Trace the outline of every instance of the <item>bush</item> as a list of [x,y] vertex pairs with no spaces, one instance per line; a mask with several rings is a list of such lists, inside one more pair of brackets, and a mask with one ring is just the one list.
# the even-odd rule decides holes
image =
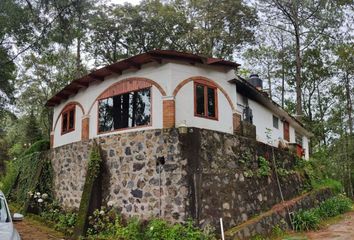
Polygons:
[[88,239],[111,239],[128,240],[132,239],[137,240],[210,240],[215,239],[209,228],[204,232],[194,226],[192,221],[188,221],[186,224],[171,224],[161,219],[153,219],[147,222],[143,223],[136,218],[129,219],[127,223],[124,223],[118,214],[114,213],[114,210],[108,210],[104,207],[99,210],[95,210],[93,214],[89,219]]
[[269,163],[264,157],[260,156],[258,159],[259,163],[259,169],[257,171],[257,175],[260,176],[270,176],[271,172],[270,164]]
[[306,231],[310,230],[317,229],[319,225],[320,219],[316,210],[314,209],[310,210],[306,210],[308,211],[301,210],[294,215],[293,220],[294,229],[297,231]]
[[49,149],[50,149],[50,145],[49,141],[45,140],[39,140],[33,144],[25,151],[23,155],[25,156],[26,155],[32,154],[32,153],[45,151]]
[[326,179],[314,180],[312,180],[312,187],[315,189],[324,188],[328,188],[332,189],[335,193],[339,193],[343,192],[343,188],[342,184],[338,181],[333,179],[327,178]]
[[296,231],[305,231],[317,229],[321,220],[324,220],[330,217],[333,217],[351,210],[352,206],[352,201],[348,198],[343,195],[339,195],[328,199],[321,203],[319,207],[304,211],[305,210],[301,210],[294,215],[293,222],[294,227]]
[[69,236],[73,234],[73,230],[77,220],[77,213],[68,213],[64,214],[59,214],[58,222],[55,226],[55,229],[65,233],[65,235]]
[[333,217],[351,210],[351,206],[352,204],[351,200],[342,195],[340,195],[329,199],[325,201],[321,204],[319,208],[320,210],[320,214],[322,218],[326,218]]

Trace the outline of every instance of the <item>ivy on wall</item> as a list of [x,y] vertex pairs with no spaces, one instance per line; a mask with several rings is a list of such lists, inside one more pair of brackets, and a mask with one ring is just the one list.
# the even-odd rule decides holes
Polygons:
[[47,193],[50,196],[52,196],[52,186],[53,172],[50,160],[48,158],[48,154],[45,150],[49,149],[49,142],[42,140],[37,142],[24,152],[23,155],[8,165],[8,172],[5,177],[3,183],[3,189],[5,194],[14,202],[21,204],[23,208],[22,210],[25,214],[28,207],[29,199],[28,192],[32,192],[39,191]]

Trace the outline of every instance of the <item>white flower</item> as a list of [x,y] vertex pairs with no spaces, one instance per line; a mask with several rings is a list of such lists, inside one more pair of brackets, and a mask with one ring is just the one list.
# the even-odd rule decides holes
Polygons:
[[42,194],[40,192],[36,192],[36,195],[39,196]]
[[42,198],[45,199],[49,198],[48,197],[48,194],[44,193],[43,195],[42,193]]
[[105,213],[106,212],[102,210],[98,213],[101,215],[104,215]]
[[39,203],[42,203],[43,201],[44,200],[40,198],[36,201]]
[[114,202],[112,201],[108,201],[107,205],[108,207],[112,207],[114,204]]
[[29,190],[28,194],[31,198],[33,195],[34,194],[30,191]]
[[153,231],[154,227],[152,225],[150,228],[150,231]]

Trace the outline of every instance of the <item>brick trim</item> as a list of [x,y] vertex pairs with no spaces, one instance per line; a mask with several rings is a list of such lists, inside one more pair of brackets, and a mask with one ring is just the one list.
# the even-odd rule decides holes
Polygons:
[[201,82],[206,85],[216,86],[224,95],[229,103],[229,104],[233,111],[237,110],[236,109],[230,97],[227,93],[219,84],[212,80],[205,77],[199,76],[195,76],[184,80],[177,85],[173,92],[173,96],[177,97],[176,96],[177,94],[182,87],[188,83],[193,81],[196,82]]
[[163,100],[163,128],[174,128],[175,126],[175,100]]
[[162,96],[166,96],[166,92],[164,90],[159,84],[152,80],[147,78],[137,77],[130,77],[132,78],[127,78],[113,84],[108,87],[94,100],[89,109],[88,113],[89,115],[91,111],[96,102],[100,99],[120,94],[120,93],[133,91],[149,87],[154,86],[159,90],[162,95]]
[[89,140],[89,122],[90,118],[86,116],[82,118],[82,127],[81,136],[81,140]]
[[83,115],[85,115],[85,112],[83,107],[80,103],[75,101],[70,101],[72,102],[67,103],[62,109],[59,114],[52,129],[52,131],[55,131],[56,127],[60,117],[61,117],[63,112],[69,107],[73,105],[78,106],[81,110]]

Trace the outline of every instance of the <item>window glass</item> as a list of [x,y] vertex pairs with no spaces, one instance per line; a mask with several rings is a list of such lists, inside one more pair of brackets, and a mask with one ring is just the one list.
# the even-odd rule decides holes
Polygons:
[[1,196],[0,201],[0,221],[1,223],[8,222],[10,221],[9,216],[8,210],[5,203],[5,201]]
[[200,85],[196,85],[196,113],[199,115],[205,115],[205,107],[204,98],[205,100],[204,93],[204,86]]
[[208,117],[214,117],[216,116],[215,111],[216,108],[215,103],[215,89],[211,88],[207,88],[208,98],[207,102],[208,106]]
[[99,101],[98,108],[99,132],[104,132],[133,127],[146,125],[150,124],[151,116],[151,93],[150,88],[140,90],[110,97]]
[[75,114],[75,109],[71,109],[73,110],[70,110],[69,115],[69,124],[68,129],[69,127],[68,131],[69,130],[74,128]]
[[67,130],[68,115],[67,113],[63,113],[62,118],[62,132],[66,132]]
[[195,83],[195,112],[195,116],[198,116],[208,118],[213,118],[213,119],[217,118],[216,93],[216,88],[212,87],[208,85],[204,85],[200,83]]
[[277,129],[279,128],[279,118],[273,115],[273,127]]

